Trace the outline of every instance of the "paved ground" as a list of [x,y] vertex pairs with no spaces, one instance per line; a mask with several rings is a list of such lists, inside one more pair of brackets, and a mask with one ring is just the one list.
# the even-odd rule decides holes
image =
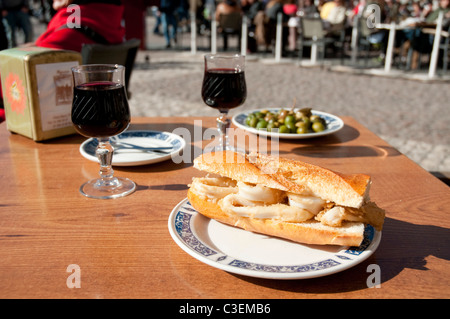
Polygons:
[[[305,106],[342,116],[352,116],[424,168],[430,171],[450,172],[450,81],[429,82],[332,71],[327,68],[313,68],[299,67],[294,60],[283,63],[265,63],[270,56],[253,55],[248,58],[246,73],[248,96],[246,103],[236,111],[267,107],[285,107],[291,105],[295,98],[298,106]],[[207,51],[198,51],[197,55],[189,52],[189,35],[185,35],[181,40],[185,45],[185,50],[165,50],[163,38],[148,34],[147,50],[139,53],[136,66],[130,83],[132,94],[130,101],[133,116],[181,116],[206,115],[217,116],[216,111],[205,106],[200,95],[200,91],[203,73],[203,55]],[[149,62],[144,61],[146,56],[150,58]]]

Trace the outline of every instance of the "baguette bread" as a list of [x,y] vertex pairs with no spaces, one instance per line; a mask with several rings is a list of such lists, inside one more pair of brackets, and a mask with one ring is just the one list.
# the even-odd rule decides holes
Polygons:
[[364,224],[359,222],[346,222],[342,227],[333,227],[322,224],[316,221],[308,221],[300,223],[284,222],[272,219],[262,219],[242,217],[225,213],[217,202],[206,200],[192,191],[188,189],[188,200],[193,207],[204,216],[232,226],[244,229],[244,230],[267,235],[287,239],[296,242],[308,244],[325,245],[359,246],[363,240]]
[[204,153],[194,160],[194,167],[213,175],[202,178],[194,178],[188,193],[188,198],[191,204],[200,214],[218,221],[250,231],[283,238],[302,243],[358,246],[363,241],[364,224],[368,223],[381,230],[384,220],[384,211],[369,201],[370,177],[364,174],[344,175],[307,163],[257,154],[245,155],[229,151]]

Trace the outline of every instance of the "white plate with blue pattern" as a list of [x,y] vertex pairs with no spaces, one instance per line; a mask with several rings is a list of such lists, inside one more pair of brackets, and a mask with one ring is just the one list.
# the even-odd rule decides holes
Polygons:
[[[112,144],[117,143],[125,143],[127,147],[118,147],[114,152],[112,161],[113,166],[134,166],[152,164],[165,161],[179,155],[184,148],[186,144],[183,138],[178,135],[168,132],[141,130],[129,130],[110,138]],[[89,160],[99,162],[95,154],[98,143],[97,139],[91,138],[83,142],[80,147],[80,153]],[[170,147],[170,149],[164,150],[164,152],[147,151],[142,149],[144,147]]]
[[377,231],[371,226],[366,226],[362,244],[358,247],[306,245],[250,232],[223,224],[205,217],[197,212],[190,204],[186,198],[174,208],[169,217],[168,224],[170,234],[176,243],[187,253],[198,260],[211,266],[231,273],[258,278],[275,279],[302,279],[319,277],[333,274],[350,268],[365,260],[375,252],[381,240],[381,232]]
[[[323,132],[311,133],[300,134],[292,133],[285,133],[271,132],[264,129],[258,129],[248,126],[245,122],[248,115],[255,112],[263,110],[262,108],[258,110],[252,110],[234,115],[232,119],[233,124],[240,128],[255,134],[263,135],[264,136],[277,137],[281,139],[305,139],[319,137],[329,135],[335,133],[343,128],[344,124],[343,120],[336,116],[328,113],[316,110],[311,110],[313,115],[318,115],[324,119],[326,123],[326,128]],[[281,110],[280,108],[268,108],[267,110],[275,113]]]

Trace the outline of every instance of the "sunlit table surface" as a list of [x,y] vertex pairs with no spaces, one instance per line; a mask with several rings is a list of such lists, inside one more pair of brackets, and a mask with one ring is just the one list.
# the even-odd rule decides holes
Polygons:
[[[202,141],[204,132],[215,125],[215,118],[205,117],[133,118],[130,129],[165,131],[170,132],[180,128],[192,135],[183,155],[189,154],[180,164],[170,160],[155,164],[131,167],[115,167],[115,175],[128,177],[137,183],[138,191],[126,197],[112,200],[97,200],[84,197],[77,191],[82,183],[98,174],[99,165],[80,156],[79,147],[85,138],[75,135],[37,143],[25,137],[8,132],[5,123],[0,124],[0,181],[1,185],[0,218],[0,298],[239,298],[286,299],[317,298],[450,298],[450,249],[448,245],[450,234],[450,188],[352,118],[342,115],[345,125],[338,133],[321,138],[302,140],[280,140],[279,151],[281,156],[313,163],[344,173],[365,173],[372,176],[371,199],[387,211],[380,245],[371,257],[350,269],[331,275],[312,279],[292,280],[261,279],[232,274],[201,262],[184,252],[173,240],[168,231],[168,217],[175,206],[186,198],[187,186],[194,176],[203,175],[192,166],[192,157],[199,155],[208,141]],[[369,265],[378,265],[381,277],[379,288],[368,288]],[[79,287],[71,285],[72,275],[78,273]]]

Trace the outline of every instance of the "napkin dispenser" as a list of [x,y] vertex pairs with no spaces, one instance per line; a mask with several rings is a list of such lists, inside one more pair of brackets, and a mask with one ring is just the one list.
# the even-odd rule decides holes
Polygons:
[[72,51],[35,47],[23,47],[0,51],[0,70],[1,84],[7,127],[9,131],[23,135],[37,141],[46,140],[75,133],[71,120],[71,109],[73,93],[73,84],[71,72],[71,68],[82,63],[81,53]]

